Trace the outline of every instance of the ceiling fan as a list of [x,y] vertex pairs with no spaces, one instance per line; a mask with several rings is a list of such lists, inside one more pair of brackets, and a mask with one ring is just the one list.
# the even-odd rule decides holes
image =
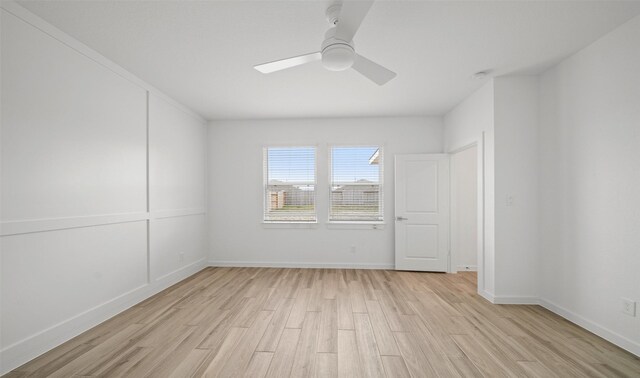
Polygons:
[[373,0],[346,0],[340,3],[331,4],[326,11],[327,20],[331,26],[325,34],[325,40],[321,43],[321,51],[257,65],[253,67],[259,71],[266,74],[320,60],[325,68],[332,71],[341,71],[352,68],[378,85],[383,85],[395,77],[396,73],[356,53],[353,41],[355,35],[363,20],[373,4]]

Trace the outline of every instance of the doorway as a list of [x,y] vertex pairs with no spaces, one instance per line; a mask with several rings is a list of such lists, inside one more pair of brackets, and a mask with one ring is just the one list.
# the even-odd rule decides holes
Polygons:
[[478,248],[479,244],[478,203],[478,148],[477,143],[451,153],[451,258],[451,272],[470,272],[464,274],[477,283],[477,273],[479,265],[478,258],[479,254]]

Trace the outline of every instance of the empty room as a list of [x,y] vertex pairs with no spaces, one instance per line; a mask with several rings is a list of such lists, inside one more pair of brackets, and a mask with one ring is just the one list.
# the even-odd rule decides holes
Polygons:
[[546,1],[262,0],[258,1],[122,0],[0,0],[0,377],[640,377],[640,1]]

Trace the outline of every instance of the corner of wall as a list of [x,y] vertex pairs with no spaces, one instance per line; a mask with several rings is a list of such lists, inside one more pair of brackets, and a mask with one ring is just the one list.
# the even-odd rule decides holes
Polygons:
[[538,173],[537,163],[538,97],[538,80],[536,76],[510,76],[495,78],[495,162],[496,246],[496,296],[527,298],[536,297],[539,263],[537,212],[538,195],[537,191]]

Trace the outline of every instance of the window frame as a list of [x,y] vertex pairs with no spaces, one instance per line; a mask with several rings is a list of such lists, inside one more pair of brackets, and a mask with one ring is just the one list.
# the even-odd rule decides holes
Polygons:
[[[384,143],[344,144],[334,143],[327,146],[327,158],[328,164],[327,168],[328,178],[327,217],[327,228],[370,229],[383,229],[386,222],[384,202],[384,164],[385,160]],[[379,196],[378,200],[380,211],[381,220],[332,220],[331,217],[333,174],[333,148],[360,148],[363,147],[376,147],[380,154],[379,173]]]
[[[261,211],[261,222],[264,228],[313,228],[317,227],[318,221],[318,208],[317,204],[318,194],[318,146],[313,144],[305,143],[293,143],[289,144],[271,144],[262,146],[263,183],[261,196],[263,203]],[[314,163],[313,165],[314,179],[313,183],[314,189],[313,193],[314,203],[314,220],[268,220],[265,218],[267,206],[267,195],[266,195],[269,178],[268,169],[269,171],[268,152],[269,148],[313,148]],[[310,185],[307,183],[299,183],[293,182],[292,185]]]

